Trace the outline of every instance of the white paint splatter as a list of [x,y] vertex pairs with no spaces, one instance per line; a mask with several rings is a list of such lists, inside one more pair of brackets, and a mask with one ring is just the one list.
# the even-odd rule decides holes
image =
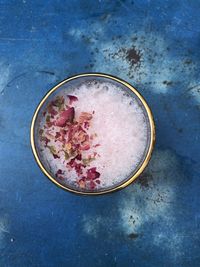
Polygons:
[[157,226],[149,230],[152,236],[152,244],[157,247],[162,246],[162,249],[166,250],[169,256],[172,260],[174,262],[181,258],[184,253],[184,249],[183,245],[184,241],[184,234],[175,218],[173,203],[175,203],[176,195],[174,191],[176,187],[174,177],[182,179],[182,175],[179,170],[179,163],[177,158],[174,153],[167,150],[165,151],[155,151],[152,159],[147,171],[147,176],[151,175],[153,178],[149,183],[148,188],[144,188],[135,183],[124,192],[124,196],[120,203],[119,209],[122,223],[122,229],[125,234],[136,233],[140,234],[146,225],[156,224]]
[[78,40],[82,38],[81,37],[83,34],[82,30],[79,28],[73,28],[69,30],[68,34]]
[[141,216],[141,213],[136,209],[132,207],[127,208],[128,202],[128,200],[125,204],[125,201],[123,204],[126,209],[126,210],[123,211],[123,208],[120,208],[120,225],[122,222],[123,230],[125,233],[126,234],[130,234],[134,232],[134,233],[138,231],[141,225],[143,220]]
[[[80,40],[83,36],[91,38],[90,39],[90,43],[94,45],[97,43],[97,37],[101,37],[104,32],[103,28],[101,24],[97,22],[92,24],[86,22],[84,23],[83,24],[81,28],[80,25],[76,28],[73,28],[69,29],[68,34],[77,40]],[[89,35],[88,36],[88,31],[91,34]]]
[[[152,63],[146,55],[149,53],[153,56],[156,52],[158,54],[165,53],[167,46],[163,39],[159,36],[149,35],[145,34],[145,42],[141,43],[143,39],[144,32],[139,32],[141,33],[137,33],[137,40],[133,41],[129,39],[121,40],[116,40],[114,46],[112,41],[106,42],[102,42],[99,49],[100,53],[95,54],[95,68],[102,72],[113,73],[117,72],[123,75],[125,80],[133,79],[135,83],[141,83],[152,82],[151,88],[156,93],[166,93],[169,87],[162,81],[169,81],[172,79],[173,73],[169,70],[168,66],[173,66],[173,62],[167,56],[163,55],[166,60]],[[131,67],[130,63],[126,56],[125,51],[126,51],[134,47],[137,52],[141,54],[141,62],[138,62],[138,68],[136,64]],[[115,64],[111,64],[114,60]],[[158,64],[159,66],[159,72],[158,69]]]
[[[170,88],[175,86],[172,81],[178,82],[177,77],[186,82],[189,75],[191,76],[195,69],[195,65],[191,65],[191,69],[183,68],[183,64],[184,58],[179,58],[170,56],[167,43],[162,37],[157,34],[148,34],[143,31],[137,32],[137,40],[131,40],[130,36],[126,39],[120,39],[115,41],[101,42],[98,46],[100,52],[95,54],[95,60],[94,69],[102,72],[118,74],[119,72],[125,80],[133,80],[135,84],[149,84],[148,87],[155,93],[159,93],[166,94]],[[132,66],[127,57],[126,51],[134,47],[142,57],[139,63]],[[95,42],[93,46],[97,45]]]
[[[168,150],[158,150],[160,151],[155,151],[152,159],[145,174],[148,178],[148,187],[144,187],[139,183],[134,183],[122,191],[122,194],[117,204],[116,203],[119,214],[118,221],[110,216],[84,216],[83,221],[83,229],[85,233],[96,238],[100,235],[101,229],[107,229],[108,234],[106,238],[113,238],[115,233],[120,234],[126,237],[131,234],[141,234],[145,237],[144,229],[147,225],[149,228],[152,223],[157,226],[150,228],[148,233],[152,235],[151,244],[159,248],[162,244],[162,249],[166,250],[173,262],[179,259],[184,252],[183,244],[184,236],[175,218],[174,209],[173,205],[176,199],[176,193],[175,195],[176,186],[174,176],[182,178],[182,174],[179,170],[179,162],[175,154]],[[112,225],[112,228],[108,230]]]
[[153,244],[158,247],[162,247],[163,249],[167,249],[168,254],[168,258],[169,257],[175,261],[181,258],[184,254],[183,247],[184,237],[182,233],[178,232],[173,232],[173,229],[171,229],[173,233],[172,235],[171,231],[168,232],[163,229],[158,229],[160,230],[154,230],[153,236]]
[[4,247],[5,238],[6,234],[10,233],[9,232],[9,229],[8,216],[6,215],[2,216],[0,218],[0,249]]
[[[184,62],[187,61],[187,56],[177,55],[175,56],[170,53],[168,42],[162,36],[157,33],[148,33],[144,30],[129,32],[121,38],[112,40],[105,38],[104,31],[101,23],[91,24],[87,23],[81,28],[74,28],[69,30],[69,34],[78,40],[84,33],[89,39],[89,44],[90,48],[93,53],[93,61],[94,65],[92,69],[99,72],[114,74],[118,76],[120,72],[120,77],[131,82],[135,85],[141,84],[145,85],[146,89],[152,91],[157,94],[165,94],[175,86],[181,82],[181,84],[188,84],[188,78],[196,72],[196,65],[192,63],[189,67],[184,66]],[[141,56],[140,62],[131,65],[131,63],[127,56],[126,52],[133,47]],[[88,32],[90,33],[88,37]]]
[[157,220],[161,218],[168,223],[169,221],[169,217],[172,217],[171,210],[171,206],[174,200],[174,196],[173,183],[172,178],[167,176],[171,174],[171,165],[177,166],[176,159],[172,153],[168,151],[156,151],[152,159],[148,169],[149,173],[153,176],[153,180],[149,182],[149,188],[144,190],[139,184],[134,184],[126,189],[124,193],[124,196],[120,202],[119,210],[123,224],[122,223],[123,228],[122,228],[125,233],[131,233],[137,231],[146,223],[153,220]]
[[96,238],[99,233],[99,232],[101,228],[104,224],[104,218],[101,216],[88,216],[84,215],[82,221],[83,225],[83,229],[85,233],[95,238]]
[[9,67],[4,65],[3,63],[0,63],[0,94],[3,94],[4,92],[4,90],[9,80],[8,81],[10,72],[9,70]]

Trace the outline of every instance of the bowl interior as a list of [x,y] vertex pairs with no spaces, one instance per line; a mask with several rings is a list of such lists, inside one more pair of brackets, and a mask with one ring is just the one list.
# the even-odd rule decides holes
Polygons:
[[49,103],[58,95],[67,90],[71,91],[74,88],[76,88],[82,84],[86,84],[92,82],[107,82],[111,83],[116,86],[120,87],[124,92],[136,101],[140,107],[144,115],[145,122],[147,129],[147,140],[145,149],[141,158],[137,165],[127,177],[112,186],[105,188],[94,190],[85,189],[80,190],[72,185],[60,182],[59,180],[60,185],[65,188],[72,191],[86,193],[102,193],[107,191],[111,191],[119,187],[125,183],[129,180],[136,174],[143,164],[146,158],[150,148],[151,144],[152,136],[151,125],[149,115],[146,109],[139,96],[133,91],[125,85],[119,81],[108,77],[104,77],[93,74],[94,75],[77,77],[71,80],[67,80],[54,88],[56,90],[51,90],[51,92],[45,100],[44,96],[43,103],[38,110],[34,125],[34,144],[37,156],[41,164],[53,181],[58,182],[54,174],[52,167],[49,162],[45,160],[41,151],[41,146],[39,140],[38,133],[39,127],[43,112],[45,111]]

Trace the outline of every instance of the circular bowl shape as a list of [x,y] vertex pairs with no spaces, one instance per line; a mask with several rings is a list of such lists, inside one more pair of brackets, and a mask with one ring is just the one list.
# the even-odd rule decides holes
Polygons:
[[146,102],[136,89],[126,82],[118,78],[106,74],[96,73],[89,73],[74,76],[63,81],[50,90],[43,98],[37,108],[32,119],[31,132],[31,144],[34,156],[39,166],[43,172],[53,183],[66,190],[79,194],[96,195],[111,192],[125,187],[135,180],[142,172],[150,159],[154,144],[155,138],[155,128],[152,114]]

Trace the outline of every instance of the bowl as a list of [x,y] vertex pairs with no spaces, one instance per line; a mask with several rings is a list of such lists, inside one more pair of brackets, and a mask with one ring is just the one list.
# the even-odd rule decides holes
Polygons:
[[[75,193],[85,195],[99,195],[116,191],[125,187],[132,183],[143,171],[147,165],[151,157],[155,140],[155,127],[152,112],[144,99],[138,91],[130,84],[118,78],[107,74],[99,73],[84,73],[65,79],[54,87],[42,98],[33,115],[30,134],[32,150],[36,161],[43,173],[56,185],[65,190]],[[130,104],[135,103],[134,105],[137,105],[137,109],[141,115],[145,126],[145,142],[139,155],[135,155],[138,157],[131,170],[126,169],[130,171],[123,170],[126,175],[122,176],[110,184],[99,187],[97,183],[97,176],[95,181],[90,181],[90,185],[96,181],[97,188],[93,187],[88,188],[84,187],[86,182],[80,179],[78,183],[80,187],[76,186],[74,182],[72,183],[62,177],[62,170],[55,172],[55,169],[57,165],[61,164],[61,160],[56,154],[52,154],[56,160],[49,160],[46,151],[41,142],[41,132],[44,132],[40,128],[45,116],[46,122],[47,120],[46,112],[50,105],[56,99],[63,94],[67,94],[68,91],[70,96],[75,88],[82,88],[81,86],[89,87],[94,86],[102,86],[106,84],[112,88],[119,89],[121,93],[122,91],[125,98],[130,99]],[[115,155],[112,155],[112,150],[107,160],[113,162]],[[108,166],[106,170],[113,174],[114,170]],[[54,147],[46,144],[51,153]],[[86,98],[92,89],[87,89]],[[94,172],[94,167],[86,171],[90,174],[92,169]],[[116,118],[118,112],[115,111],[113,119]],[[116,133],[113,127],[113,137]],[[110,92],[108,88],[102,90]],[[129,148],[127,146],[125,150],[129,152]],[[42,136],[42,141],[44,142],[44,136]],[[126,101],[124,107],[128,105]],[[122,126],[126,123],[122,121]],[[54,123],[57,127],[58,122]],[[105,104],[102,103],[102,109]],[[123,165],[126,166],[126,161]],[[123,99],[119,101],[124,101]]]

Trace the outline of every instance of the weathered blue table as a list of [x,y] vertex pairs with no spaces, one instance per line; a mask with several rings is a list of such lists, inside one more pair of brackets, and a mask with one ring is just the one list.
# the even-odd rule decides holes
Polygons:
[[[0,161],[0,267],[7,267],[67,267],[93,267],[130,266],[143,267],[200,266],[200,149],[199,145],[200,129],[200,76],[200,0],[135,1],[122,0],[110,1],[61,1],[57,0],[41,1],[16,1],[0,0]],[[144,174],[134,183],[124,190],[108,195],[96,197],[83,197],[68,193],[58,188],[43,175],[35,162],[30,148],[29,135],[30,122],[35,108],[42,97],[50,88],[63,79],[73,74],[92,71],[110,73],[130,82],[143,94],[153,111],[157,128],[157,141],[152,160]]]

